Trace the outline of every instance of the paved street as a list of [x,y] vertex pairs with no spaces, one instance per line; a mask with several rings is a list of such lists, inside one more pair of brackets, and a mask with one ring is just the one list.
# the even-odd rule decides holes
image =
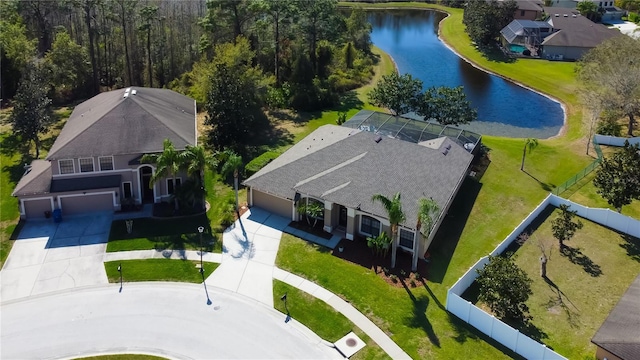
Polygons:
[[171,358],[186,359],[318,359],[341,358],[336,350],[328,346],[316,335],[294,321],[285,322],[284,315],[250,299],[218,289],[208,289],[212,305],[206,305],[207,298],[203,285],[164,283],[125,284],[121,294],[118,285],[106,285],[35,297],[3,304],[1,323],[2,330],[0,359],[38,359],[61,358],[103,353],[152,353]]

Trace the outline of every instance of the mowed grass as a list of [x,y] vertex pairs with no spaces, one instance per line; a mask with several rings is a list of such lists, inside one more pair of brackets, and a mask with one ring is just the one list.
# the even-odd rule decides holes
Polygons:
[[384,359],[388,357],[384,351],[371,339],[343,315],[324,302],[310,295],[305,292],[278,280],[274,280],[273,285],[274,308],[283,313],[283,318],[287,313],[287,309],[281,298],[283,294],[287,293],[287,305],[290,317],[303,324],[323,339],[333,343],[352,331],[361,339],[366,343],[365,347],[349,359]]
[[[104,265],[110,283],[116,283],[120,281],[120,274],[117,270],[119,265],[121,265],[123,282],[162,281],[182,282],[193,283],[201,283],[203,279],[202,275],[196,265],[199,261],[163,259],[146,259],[142,260],[129,260],[105,262]],[[208,277],[220,264],[215,263],[204,263],[204,278]]]
[[169,249],[178,250],[200,250],[200,235],[197,229],[200,225],[206,228],[202,235],[202,245],[205,250],[220,253],[221,249],[221,237],[211,231],[209,218],[205,214],[175,219],[169,218],[164,219],[148,218],[134,219],[131,235],[127,233],[125,220],[120,220],[112,222],[108,245],[107,252],[154,249],[159,250]]
[[506,354],[486,341],[485,337],[446,312],[444,305],[444,297],[434,294],[430,287],[419,288],[397,288],[389,285],[371,270],[337,258],[320,246],[306,242],[288,234],[284,234],[281,240],[277,261],[277,266],[301,275],[346,299],[386,333],[414,359],[438,358],[443,359],[485,359],[508,358],[513,354]]
[[[592,358],[596,348],[590,341],[602,323],[640,271],[640,239],[620,234],[610,229],[584,219],[580,219],[584,226],[571,240],[565,243],[573,255],[567,256],[560,253],[558,244],[551,232],[551,222],[561,212],[551,206],[540,220],[540,225],[530,236],[529,240],[517,251],[516,263],[533,279],[532,289],[533,294],[527,303],[533,317],[533,323],[540,331],[543,342],[564,356],[570,359]],[[541,254],[538,243],[544,244],[551,253],[547,266],[548,282],[539,276],[539,258]]]
[[104,355],[94,356],[88,357],[76,358],[76,360],[150,360],[167,359],[162,357],[144,354],[115,354],[113,355]]

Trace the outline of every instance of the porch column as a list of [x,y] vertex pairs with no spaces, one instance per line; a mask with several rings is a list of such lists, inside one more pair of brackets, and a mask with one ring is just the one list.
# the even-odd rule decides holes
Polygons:
[[332,215],[333,203],[328,201],[325,201],[324,206],[324,225],[323,230],[326,232],[331,233],[333,229],[332,220]]
[[346,239],[350,240],[354,240],[354,235],[356,227],[355,220],[355,210],[350,208],[347,208],[347,218],[346,235]]
[[423,238],[422,237],[417,229],[414,233],[413,253],[412,256],[412,271],[417,271],[417,265],[419,257],[419,255],[418,257],[420,245],[419,241]]

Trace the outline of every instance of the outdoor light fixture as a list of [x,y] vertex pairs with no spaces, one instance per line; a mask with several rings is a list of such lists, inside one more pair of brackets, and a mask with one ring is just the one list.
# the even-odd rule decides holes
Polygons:
[[203,261],[203,252],[202,239],[202,235],[204,230],[204,226],[200,226],[197,228],[199,233],[200,239],[200,271],[203,275],[204,274]]
[[300,200],[301,196],[300,193],[296,192],[294,196],[294,202],[296,203]]

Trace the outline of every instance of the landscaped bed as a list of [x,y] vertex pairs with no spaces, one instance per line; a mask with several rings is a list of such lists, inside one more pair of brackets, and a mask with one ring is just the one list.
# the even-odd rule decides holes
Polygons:
[[118,270],[119,265],[121,268],[122,278],[123,282],[158,281],[172,281],[177,282],[200,283],[212,273],[220,265],[216,263],[203,263],[204,273],[200,274],[199,261],[163,259],[146,259],[144,260],[129,260],[105,262],[104,264],[107,275],[110,282],[115,283],[119,282],[121,274]]
[[[640,239],[630,237],[584,219],[580,219],[584,225],[571,240],[565,243],[566,248],[561,254],[558,243],[551,233],[551,222],[561,211],[550,206],[534,223],[527,241],[520,246],[514,246],[506,251],[515,251],[516,264],[525,271],[532,280],[532,294],[527,302],[533,319],[530,326],[522,331],[547,345],[558,353],[571,359],[591,357],[595,352],[595,347],[590,340],[625,291],[640,271]],[[547,279],[540,277],[540,266],[541,246],[547,249]],[[476,302],[477,288],[472,287],[464,295],[469,301]],[[487,311],[486,306],[477,304]]]
[[221,241],[218,241],[217,236],[209,227],[210,222],[206,214],[188,217],[160,219],[149,218],[134,219],[131,234],[127,232],[126,220],[119,220],[112,223],[111,230],[107,247],[107,252],[112,252],[134,250],[147,250],[151,249],[160,250],[170,249],[175,250],[200,250],[201,243],[198,227],[202,225],[205,229],[202,235],[202,246],[205,251],[220,253],[222,248]]

